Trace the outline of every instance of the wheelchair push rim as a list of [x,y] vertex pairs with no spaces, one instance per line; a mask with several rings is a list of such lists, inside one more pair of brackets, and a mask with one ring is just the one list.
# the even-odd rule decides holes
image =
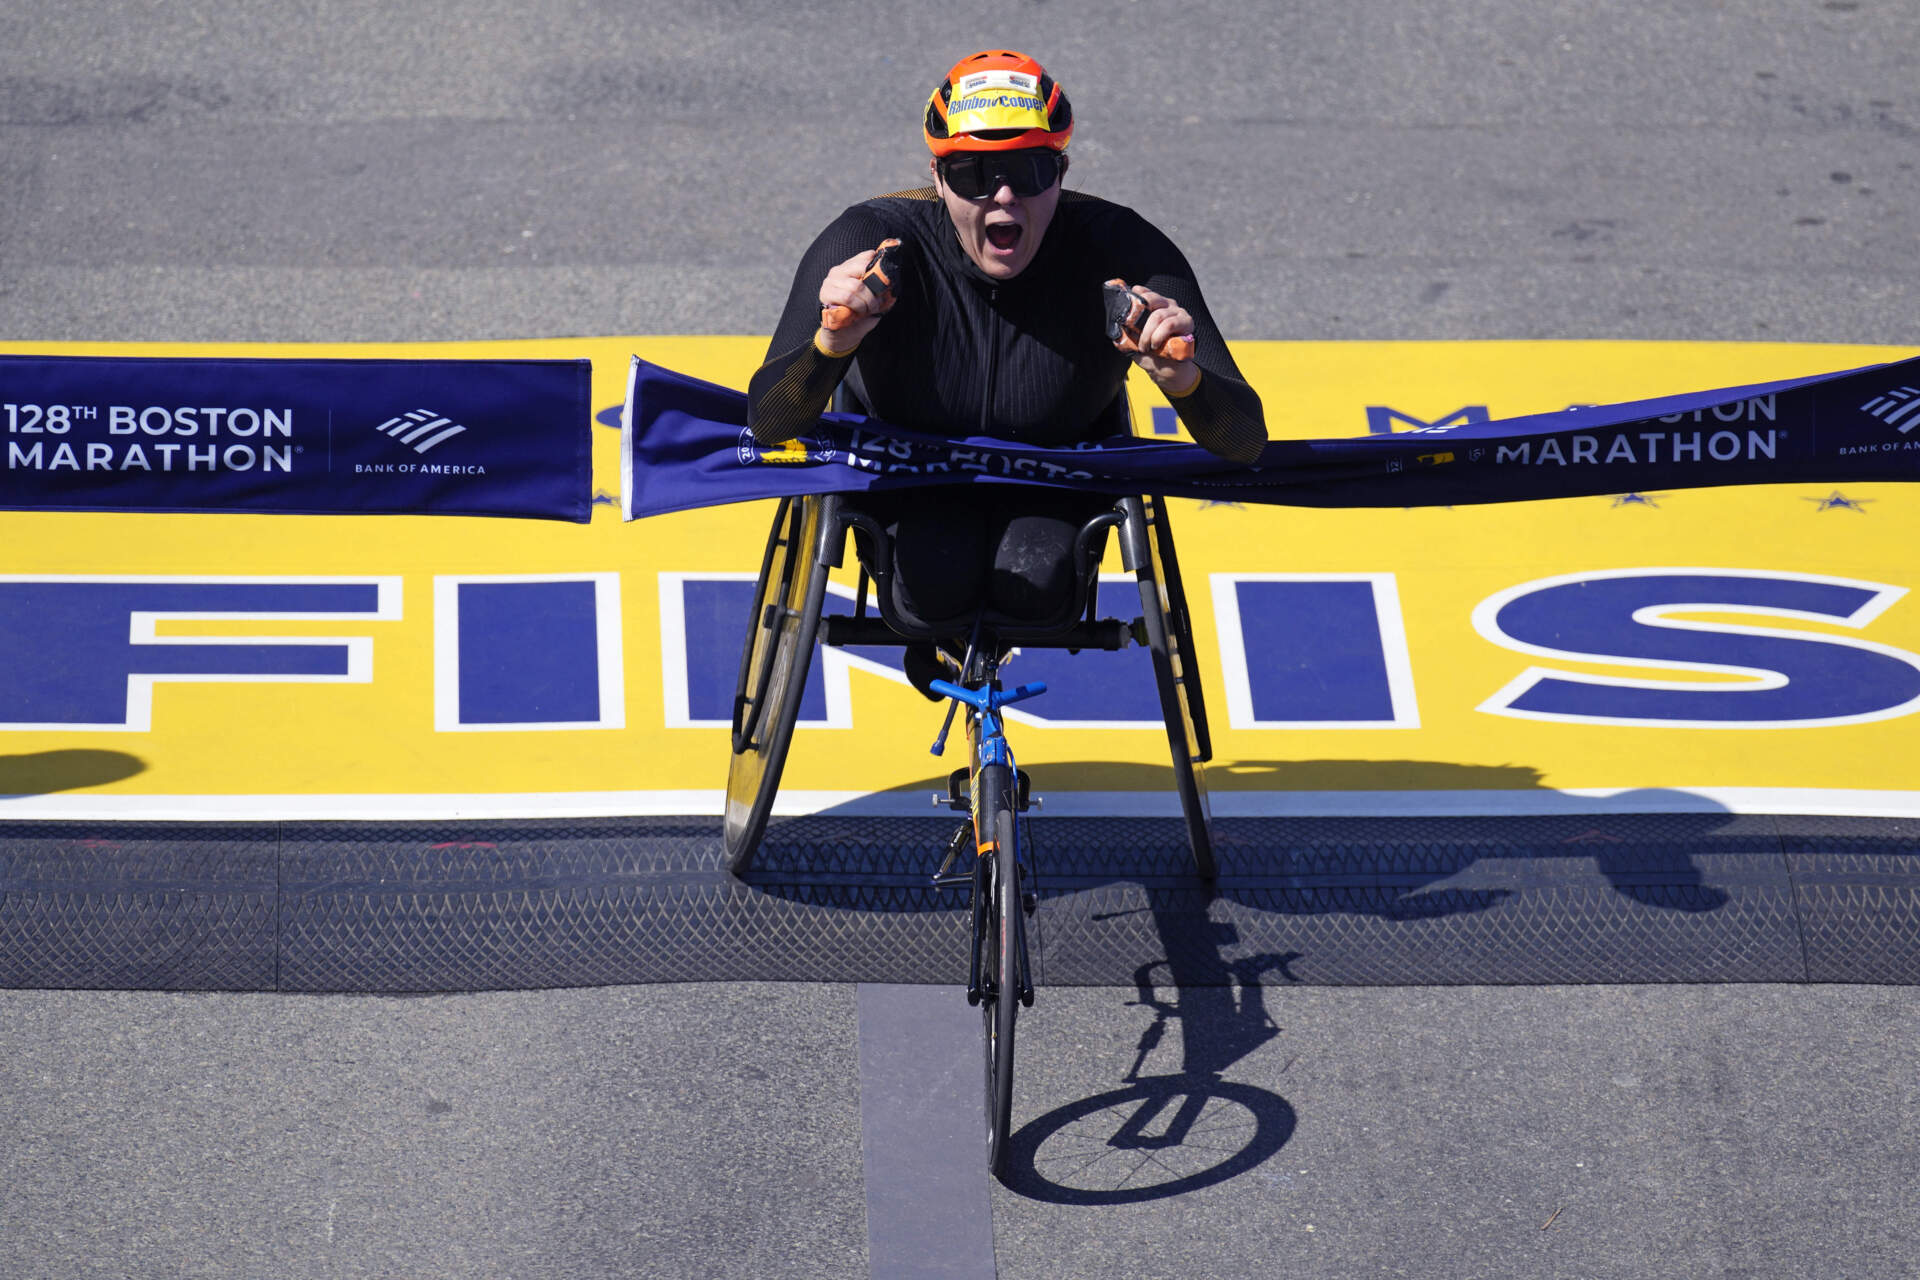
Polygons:
[[1170,751],[1172,768],[1186,832],[1198,876],[1209,881],[1217,876],[1210,806],[1203,767],[1212,752],[1190,624],[1163,500],[1157,497],[1141,498],[1139,527],[1129,530],[1145,629]]
[[827,569],[816,561],[815,548],[821,525],[820,502],[808,499],[783,499],[776,512],[755,590],[736,687],[732,717],[732,741],[723,822],[723,843],[728,869],[738,874],[748,868],[761,840],[778,788],[812,658],[826,591]]

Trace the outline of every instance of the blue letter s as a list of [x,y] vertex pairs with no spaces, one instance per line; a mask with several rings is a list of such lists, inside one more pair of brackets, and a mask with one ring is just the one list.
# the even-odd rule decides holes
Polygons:
[[1487,639],[1516,651],[1569,661],[1743,677],[1738,680],[1654,679],[1589,675],[1530,668],[1478,708],[1491,714],[1550,721],[1659,727],[1777,728],[1856,723],[1898,717],[1920,708],[1920,658],[1887,645],[1790,629],[1684,620],[1680,615],[1710,612],[1750,614],[1864,627],[1906,592],[1904,588],[1824,576],[1763,571],[1675,568],[1608,571],[1555,577],[1513,587],[1482,601],[1473,614],[1476,629]]

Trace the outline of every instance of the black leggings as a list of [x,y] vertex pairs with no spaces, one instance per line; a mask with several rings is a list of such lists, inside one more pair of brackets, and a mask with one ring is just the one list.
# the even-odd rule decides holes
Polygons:
[[971,616],[982,604],[1009,617],[1038,621],[1058,613],[1071,598],[1076,576],[1073,552],[1079,529],[1096,514],[1112,507],[1114,499],[1100,495],[1004,486],[958,489],[928,489],[861,495],[848,501],[880,522],[892,538],[894,558],[893,598],[896,609],[909,616],[936,622]]

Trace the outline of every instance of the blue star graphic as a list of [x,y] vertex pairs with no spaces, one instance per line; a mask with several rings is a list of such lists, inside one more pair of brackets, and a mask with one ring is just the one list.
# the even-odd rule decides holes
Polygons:
[[1844,509],[1864,513],[1866,504],[1876,500],[1848,498],[1836,489],[1825,498],[1803,498],[1803,500],[1815,503],[1817,511],[1823,512],[1832,509]]
[[1665,495],[1636,493],[1628,493],[1614,496],[1611,500],[1610,507],[1617,508],[1623,506],[1636,505],[1659,509],[1659,503],[1658,499]]

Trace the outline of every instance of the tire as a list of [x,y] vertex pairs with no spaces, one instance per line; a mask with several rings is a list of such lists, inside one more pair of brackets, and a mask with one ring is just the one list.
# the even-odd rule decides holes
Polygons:
[[1170,636],[1182,660],[1187,732],[1192,756],[1199,763],[1209,762],[1212,757],[1212,747],[1203,689],[1184,586],[1171,531],[1170,516],[1163,498],[1156,496],[1148,499],[1147,522],[1152,532],[1150,551],[1157,578],[1162,585]]
[[1211,882],[1217,874],[1203,762],[1211,757],[1211,745],[1183,592],[1161,499],[1149,497],[1141,502],[1145,528],[1138,531],[1134,562],[1153,669],[1169,743],[1173,775],[1189,843],[1199,877]]
[[981,823],[994,833],[992,851],[982,851],[976,890],[987,894],[980,933],[983,1026],[988,1165],[993,1176],[1004,1179],[1009,1166],[1016,1016],[1020,1004],[1022,919],[1012,775],[1004,766],[988,766],[980,771]]
[[723,820],[723,843],[727,869],[738,875],[751,866],[773,805],[798,712],[820,624],[828,574],[815,555],[820,532],[821,504],[817,498],[782,499],[769,535],[746,632],[733,707],[732,743]]

